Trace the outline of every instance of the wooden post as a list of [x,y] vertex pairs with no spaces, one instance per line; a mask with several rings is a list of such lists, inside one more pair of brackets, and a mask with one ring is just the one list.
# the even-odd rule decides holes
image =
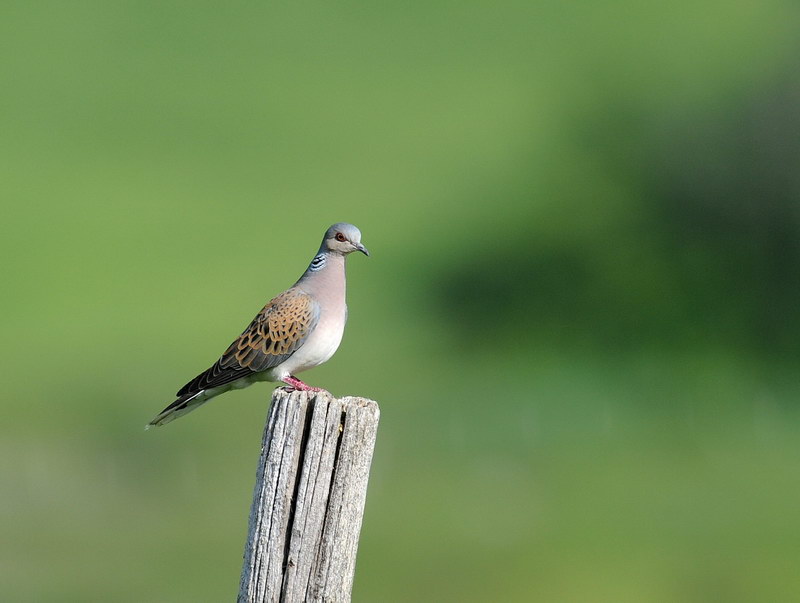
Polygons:
[[369,473],[379,418],[379,407],[375,401],[355,397],[335,398],[327,392],[288,391],[282,387],[274,391],[263,438],[250,517],[238,603],[325,601],[345,602],[350,600],[357,548],[364,508]]

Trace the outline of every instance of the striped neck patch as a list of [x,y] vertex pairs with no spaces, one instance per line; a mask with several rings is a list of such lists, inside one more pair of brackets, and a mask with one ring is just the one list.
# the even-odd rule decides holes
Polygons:
[[326,261],[326,253],[321,253],[313,258],[309,266],[309,270],[313,272],[318,271],[325,267]]

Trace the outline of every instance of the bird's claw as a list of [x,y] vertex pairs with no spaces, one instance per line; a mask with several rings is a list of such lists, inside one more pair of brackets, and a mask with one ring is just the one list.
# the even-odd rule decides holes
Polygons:
[[282,380],[286,384],[286,388],[288,392],[297,391],[324,392],[328,391],[322,388],[309,386],[299,379],[293,376],[290,376]]

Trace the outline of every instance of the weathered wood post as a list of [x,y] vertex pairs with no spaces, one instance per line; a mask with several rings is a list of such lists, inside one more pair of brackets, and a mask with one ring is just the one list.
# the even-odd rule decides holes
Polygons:
[[274,391],[263,438],[250,517],[238,603],[325,601],[345,602],[350,600],[358,541],[364,508],[369,473],[379,418],[379,407],[375,401],[354,397],[335,398],[327,392],[288,391],[282,387]]

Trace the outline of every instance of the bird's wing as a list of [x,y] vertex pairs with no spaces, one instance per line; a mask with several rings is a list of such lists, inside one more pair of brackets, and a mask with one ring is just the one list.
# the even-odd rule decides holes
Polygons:
[[277,296],[267,304],[244,331],[229,347],[214,365],[188,383],[176,394],[180,397],[191,393],[224,385],[245,376],[275,367],[287,359],[303,344],[318,322],[320,311],[318,303],[307,294],[293,288]]

